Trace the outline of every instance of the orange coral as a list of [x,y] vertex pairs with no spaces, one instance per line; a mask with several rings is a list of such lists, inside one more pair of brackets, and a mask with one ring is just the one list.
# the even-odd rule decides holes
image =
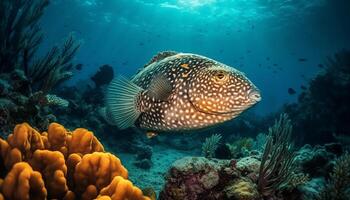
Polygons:
[[101,190],[100,195],[97,199],[99,200],[108,199],[109,196],[111,200],[122,200],[127,199],[142,200],[151,199],[147,197],[144,197],[141,190],[133,185],[129,180],[127,180],[120,176],[116,176],[109,185]]
[[30,165],[24,162],[19,162],[14,165],[11,170],[7,175],[5,179],[2,187],[2,191],[4,196],[9,199],[21,199],[25,200],[34,199],[45,199],[47,192],[41,174],[38,172],[33,170]]
[[[85,191],[88,193],[98,191],[109,184],[115,176],[121,176],[124,178],[128,178],[128,173],[126,169],[122,165],[119,159],[113,155],[109,153],[93,152],[95,153],[84,155],[81,161],[76,165],[75,170],[74,177],[75,183],[80,183],[77,189],[80,193]],[[91,187],[97,187],[94,189]]]
[[74,131],[73,131],[71,140],[69,144],[69,154],[76,153],[84,154],[96,152],[103,152],[104,150],[103,146],[102,145],[93,134],[93,133],[85,129],[81,128],[78,128]]
[[141,190],[128,181],[128,172],[119,159],[112,154],[104,152],[103,146],[97,139],[92,132],[82,128],[78,128],[72,132],[66,130],[62,125],[55,123],[50,124],[48,131],[41,134],[27,124],[23,123],[16,126],[13,133],[9,135],[7,141],[0,139],[0,168],[5,167],[6,177],[0,177],[0,200],[5,199],[62,199],[66,200],[83,199],[93,199],[97,198],[101,200],[106,199],[148,200],[151,199],[143,195]]
[[33,158],[29,162],[34,169],[41,172],[45,181],[48,191],[50,191],[49,196],[51,198],[61,198],[67,193],[68,189],[66,182],[67,167],[66,166],[64,157],[62,153],[58,151],[38,150],[34,152]]

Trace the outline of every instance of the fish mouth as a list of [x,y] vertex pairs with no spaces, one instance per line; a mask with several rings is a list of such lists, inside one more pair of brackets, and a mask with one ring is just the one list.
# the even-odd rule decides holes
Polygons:
[[248,97],[253,103],[257,103],[261,101],[262,98],[259,90],[257,89],[250,89],[248,92]]

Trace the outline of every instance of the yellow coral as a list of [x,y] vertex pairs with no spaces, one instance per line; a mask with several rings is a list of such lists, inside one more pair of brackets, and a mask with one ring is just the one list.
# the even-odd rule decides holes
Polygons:
[[118,199],[138,200],[140,199],[149,200],[149,198],[144,196],[139,188],[133,186],[131,182],[127,180],[128,176],[128,172],[117,157],[109,153],[105,153],[102,145],[93,134],[92,132],[82,128],[78,128],[72,132],[68,131],[62,126],[56,123],[50,124],[48,131],[41,134],[27,124],[23,123],[16,126],[13,133],[9,135],[7,141],[0,139],[0,162],[0,166],[5,167],[8,172],[6,177],[0,177],[0,200],[5,199],[61,199],[65,200],[84,199]]
[[243,180],[244,179],[240,179],[236,181],[231,185],[224,189],[228,198],[234,197],[234,199],[245,200],[252,200],[257,198],[258,197],[258,193],[256,188],[254,184],[249,181]]

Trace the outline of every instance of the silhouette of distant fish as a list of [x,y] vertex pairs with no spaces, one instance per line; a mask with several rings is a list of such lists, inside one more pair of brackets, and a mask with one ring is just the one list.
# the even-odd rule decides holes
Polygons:
[[274,65],[273,63],[273,66],[277,66],[279,65],[275,63]]
[[324,68],[324,65],[322,64],[318,64],[319,69],[320,68]]
[[301,62],[305,62],[309,60],[306,58],[299,58],[298,61]]
[[76,65],[75,68],[75,69],[79,71],[82,70],[83,64],[80,64],[80,63]]
[[162,52],[153,57],[151,61],[130,80],[121,77],[112,81],[107,92],[107,115],[113,123],[122,129],[135,126],[144,130],[148,131],[148,135],[154,136],[156,131],[177,131],[199,129],[218,124],[236,117],[242,112],[255,104],[261,100],[260,92],[254,84],[241,72],[233,68],[206,57],[194,54],[186,53],[179,53],[170,51],[168,52]]
[[304,90],[308,89],[303,85],[302,85],[299,87],[303,90]]
[[270,60],[270,57],[266,57],[266,60]]
[[288,88],[288,94],[293,95],[297,92],[292,88]]

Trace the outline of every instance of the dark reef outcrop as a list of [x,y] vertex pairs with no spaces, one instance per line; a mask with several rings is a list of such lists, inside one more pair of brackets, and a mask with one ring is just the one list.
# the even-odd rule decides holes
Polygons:
[[303,138],[305,143],[310,143],[312,144],[328,142],[334,140],[333,136],[344,135],[350,135],[350,128],[349,124],[350,114],[350,92],[350,50],[341,50],[334,55],[328,58],[325,64],[325,68],[311,81],[307,90],[300,94],[297,103],[288,105],[284,109],[289,115],[293,121],[295,133],[299,138]]

